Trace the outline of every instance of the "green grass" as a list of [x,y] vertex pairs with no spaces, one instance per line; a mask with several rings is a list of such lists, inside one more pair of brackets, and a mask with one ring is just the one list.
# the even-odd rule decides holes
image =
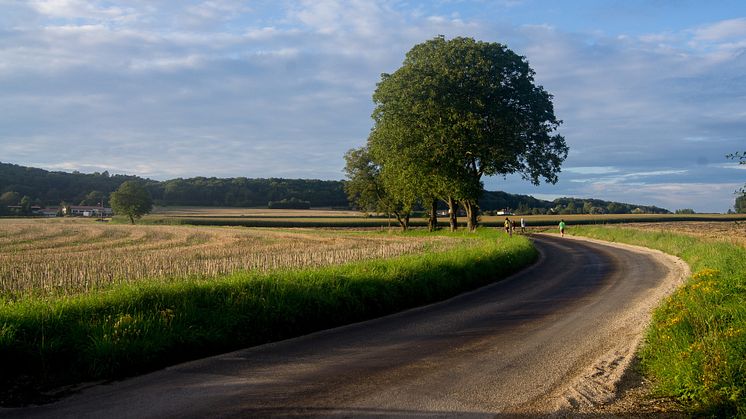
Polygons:
[[641,353],[642,365],[646,374],[654,378],[658,395],[678,398],[696,415],[724,417],[746,417],[746,249],[740,246],[665,232],[646,232],[630,229],[587,227],[574,227],[571,233],[606,240],[634,244],[656,249],[679,257],[689,264],[693,273],[692,277],[656,310]]
[[10,405],[37,400],[41,390],[88,380],[114,378],[148,371],[187,360],[290,337],[375,317],[440,300],[502,278],[535,261],[536,253],[529,241],[522,237],[507,238],[495,230],[481,230],[477,233],[438,233],[475,240],[448,251],[353,263],[325,268],[276,271],[263,274],[243,272],[216,279],[186,278],[180,282],[150,281],[114,287],[104,292],[61,298],[29,298],[24,300],[0,302],[0,397],[3,404]]

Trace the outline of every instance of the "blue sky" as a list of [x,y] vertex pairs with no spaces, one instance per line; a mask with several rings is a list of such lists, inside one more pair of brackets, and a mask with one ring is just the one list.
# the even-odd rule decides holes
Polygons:
[[547,198],[562,196],[588,197],[703,212],[724,212],[734,204],[734,191],[746,182],[746,168],[724,158],[727,153],[746,150],[746,1],[534,1],[530,0],[354,1],[164,1],[0,0],[0,161],[64,171],[127,173],[159,179],[199,176],[343,179],[344,151],[364,144],[371,126],[372,94],[381,73],[396,71],[410,47],[440,34],[504,43],[527,58],[536,73],[536,81],[554,95],[555,109],[571,151],[556,185],[534,186],[516,177],[485,179],[486,188]]

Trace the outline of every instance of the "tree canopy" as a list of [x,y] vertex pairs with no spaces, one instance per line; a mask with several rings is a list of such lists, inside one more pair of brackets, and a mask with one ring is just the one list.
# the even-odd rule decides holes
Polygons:
[[746,213],[746,193],[741,195],[736,198],[734,208],[736,213]]
[[105,206],[108,196],[127,180],[141,182],[150,193],[156,205],[211,206],[250,207],[267,206],[268,202],[286,200],[294,198],[305,201],[316,207],[347,207],[347,201],[342,182],[334,180],[263,178],[255,179],[242,177],[230,178],[201,177],[181,178],[159,181],[132,176],[120,175],[111,175],[107,172],[90,174],[58,172],[4,163],[0,163],[0,196],[7,194],[5,200],[0,200],[0,207],[18,204],[23,196],[29,196],[35,205],[57,206],[63,201],[71,204],[98,205],[103,200]]
[[460,202],[466,208],[470,229],[476,226],[477,203],[483,191],[482,177],[518,173],[531,183],[538,184],[541,179],[554,184],[568,150],[564,138],[555,132],[562,122],[555,118],[551,95],[534,83],[534,73],[525,58],[516,54],[504,45],[460,37],[448,40],[440,36],[413,47],[408,53],[402,66],[392,74],[383,74],[373,95],[375,107],[373,114],[374,124],[367,145],[372,161],[379,165],[381,174],[396,173],[389,182],[399,182],[403,193],[425,200],[436,197],[448,203],[452,214],[456,213],[455,203]]
[[111,194],[110,202],[115,213],[127,216],[133,225],[136,219],[138,219],[152,210],[153,204],[151,196],[145,188],[138,182],[130,181],[126,181],[116,191]]

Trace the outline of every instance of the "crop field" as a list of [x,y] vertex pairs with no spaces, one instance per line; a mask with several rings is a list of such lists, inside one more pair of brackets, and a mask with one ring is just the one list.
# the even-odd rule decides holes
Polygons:
[[362,218],[363,214],[359,211],[345,210],[317,209],[278,209],[256,208],[224,207],[190,207],[176,206],[174,207],[156,207],[153,212],[152,215],[187,217],[343,217]]
[[[327,209],[295,210],[285,210],[254,208],[173,207],[159,208],[143,219],[143,223],[158,224],[217,225],[255,227],[337,227],[380,228],[396,227],[396,221],[382,216],[368,217],[359,212]],[[669,222],[680,221],[746,221],[746,214],[685,214],[604,214],[600,215],[578,214],[568,215],[542,215],[508,216],[512,219],[517,220],[523,217],[528,227],[554,226],[563,218],[569,225],[596,224]],[[482,225],[493,227],[501,227],[506,216],[490,216],[484,215],[480,217]],[[413,217],[409,223],[414,227],[423,227],[428,223],[425,218]],[[438,223],[444,227],[448,225],[448,218],[441,216]],[[460,216],[459,223],[465,226],[466,219]]]
[[124,225],[111,225],[76,219],[52,220],[9,220],[0,220],[0,296],[16,298],[26,295],[68,295],[104,288],[113,284],[149,278],[211,277],[239,271],[268,271],[277,269],[334,265],[357,260],[391,257],[431,249],[446,249],[457,241],[443,237],[404,237],[395,235],[299,229],[294,231],[219,227]]

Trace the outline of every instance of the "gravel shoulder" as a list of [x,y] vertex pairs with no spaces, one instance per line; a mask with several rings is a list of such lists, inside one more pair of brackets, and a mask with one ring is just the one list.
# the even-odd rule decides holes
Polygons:
[[651,255],[661,263],[667,265],[670,269],[661,286],[657,287],[635,311],[630,311],[630,316],[621,320],[637,323],[645,326],[636,338],[620,344],[611,352],[600,358],[570,385],[560,397],[555,397],[556,406],[548,417],[575,417],[582,415],[604,418],[648,417],[675,418],[687,417],[682,406],[672,399],[659,397],[654,394],[652,382],[640,373],[640,361],[636,354],[643,339],[644,330],[649,324],[653,310],[666,297],[675,291],[691,274],[689,267],[683,260],[656,250],[638,246],[608,242],[582,237],[568,237],[569,239],[598,243],[635,252]]

